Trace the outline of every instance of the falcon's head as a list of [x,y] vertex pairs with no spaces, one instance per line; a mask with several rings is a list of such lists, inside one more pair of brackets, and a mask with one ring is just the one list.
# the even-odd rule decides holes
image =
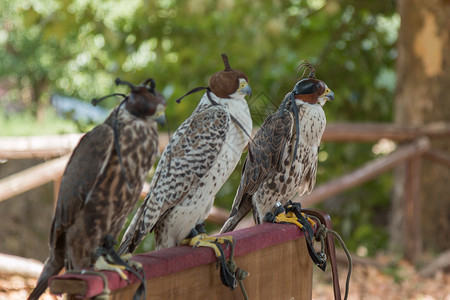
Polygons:
[[166,107],[166,101],[162,94],[155,89],[156,85],[154,80],[150,78],[146,80],[138,86],[135,86],[129,82],[123,81],[118,78],[116,80],[116,85],[122,84],[127,85],[131,88],[131,92],[127,98],[125,107],[129,112],[135,116],[140,118],[144,118],[148,117],[152,119],[161,124],[164,124],[165,120],[164,111]]
[[326,101],[334,101],[334,94],[331,90],[323,81],[313,78],[306,78],[297,82],[292,92],[296,100],[300,100],[310,104],[314,104],[319,103],[322,107]]
[[229,64],[226,54],[222,54],[222,58],[224,63],[225,69],[216,73],[212,75],[209,81],[209,87],[212,93],[221,98],[229,99],[232,98],[242,98],[248,95],[252,96],[252,90],[248,83],[248,79],[247,75],[243,72],[239,70],[232,69]]
[[95,107],[100,101],[113,96],[120,96],[124,98],[116,111],[116,116],[117,116],[121,107],[125,104],[125,109],[133,115],[139,118],[150,118],[163,125],[165,121],[164,111],[166,107],[166,101],[162,94],[155,89],[156,85],[154,80],[150,78],[146,80],[138,86],[135,86],[129,82],[121,80],[120,78],[116,78],[115,83],[118,85],[127,85],[132,90],[128,96],[121,93],[116,93],[96,99],[92,99],[92,103]]
[[310,70],[308,77],[301,80],[296,83],[292,92],[291,92],[295,99],[311,104],[319,103],[322,107],[326,101],[334,101],[334,94],[323,81],[320,80],[315,77],[315,69],[308,61],[304,60],[299,63],[298,73],[303,70],[302,77],[308,68]]

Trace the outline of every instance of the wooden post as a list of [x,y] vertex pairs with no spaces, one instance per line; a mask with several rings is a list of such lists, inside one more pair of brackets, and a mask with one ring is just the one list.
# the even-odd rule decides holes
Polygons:
[[405,258],[412,262],[416,262],[421,255],[423,246],[422,239],[421,207],[420,198],[420,178],[421,162],[422,160],[420,156],[416,156],[406,162],[406,168],[405,193],[404,191],[405,199],[404,203],[405,205],[405,221],[404,225],[405,239]]

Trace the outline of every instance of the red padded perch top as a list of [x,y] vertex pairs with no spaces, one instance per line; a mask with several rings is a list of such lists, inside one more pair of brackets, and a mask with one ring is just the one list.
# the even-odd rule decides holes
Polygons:
[[[178,246],[172,248],[159,250],[142,254],[135,255],[132,260],[140,262],[143,266],[147,280],[151,278],[162,276],[182,271],[190,268],[215,262],[216,258],[212,249],[203,247],[197,248],[193,248],[189,246]],[[271,224],[268,223],[231,232],[222,235],[232,235],[236,241],[235,256],[245,255],[254,251],[300,238],[304,235],[297,226],[290,224]],[[71,279],[84,281],[86,285],[86,294],[79,296],[85,298],[93,297],[101,293],[104,289],[104,283],[102,278],[96,275],[80,274],[67,274],[54,276],[49,279],[49,286],[52,280],[66,280]],[[127,271],[125,271],[129,279],[129,283],[121,279],[118,274],[110,271],[101,271],[107,279],[108,285],[108,289],[112,291],[140,281],[136,277]],[[224,246],[227,259],[229,257],[230,251],[229,247]]]

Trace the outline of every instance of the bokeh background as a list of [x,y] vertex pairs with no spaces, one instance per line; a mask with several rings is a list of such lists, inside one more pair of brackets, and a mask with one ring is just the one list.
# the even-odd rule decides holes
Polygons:
[[[416,123],[397,116],[405,97],[402,91],[408,81],[406,67],[411,68],[411,74],[418,74],[431,65],[420,59],[403,62],[399,71],[399,58],[409,49],[408,39],[427,26],[426,12],[430,14],[437,25],[433,32],[441,38],[441,46],[423,41],[430,52],[422,54],[433,59],[439,54],[444,57],[438,62],[444,72],[426,76],[426,81],[416,76],[416,82],[429,88],[442,90],[449,78],[450,64],[448,52],[450,24],[442,15],[449,11],[449,1],[431,1],[427,4],[420,1],[294,0],[285,1],[223,0],[60,0],[0,0],[0,136],[18,136],[86,132],[101,122],[106,112],[119,103],[111,99],[100,104],[105,109],[94,115],[86,104],[93,98],[116,92],[126,92],[126,88],[113,85],[116,76],[136,84],[152,76],[168,101],[166,114],[171,133],[187,118],[198,103],[202,94],[193,94],[177,105],[174,100],[196,86],[207,86],[209,75],[224,68],[219,54],[227,53],[232,67],[248,74],[253,91],[249,104],[255,127],[261,124],[265,117],[276,109],[285,94],[291,90],[301,75],[296,73],[298,64],[304,58],[315,66],[317,77],[326,82],[336,95],[335,101],[324,106],[328,123],[343,122],[364,122],[403,123],[421,126],[432,121],[450,121],[449,105],[433,107],[441,113],[436,120],[429,114]],[[397,257],[402,257],[402,251],[395,251],[391,237],[395,175],[392,170],[369,182],[333,197],[317,206],[331,215],[335,226],[351,251],[365,257],[371,257],[391,251]],[[47,186],[0,203],[0,216],[5,224],[1,230],[0,252],[44,260],[47,255],[46,243],[53,209],[52,186]],[[396,146],[380,147],[379,143],[327,143],[321,145],[317,178],[317,186],[350,172],[370,160],[389,154]],[[216,197],[215,205],[229,210],[239,182],[242,164],[239,165]],[[9,160],[0,163],[0,176],[4,177],[38,161],[18,162]],[[434,256],[450,247],[448,242],[432,244],[428,249]],[[441,194],[442,208],[449,218],[449,193]],[[149,239],[142,246],[139,251],[150,251],[153,243]],[[437,170],[443,179],[449,179],[448,167]],[[441,148],[449,151],[448,138]],[[208,224],[210,232],[217,229],[217,225]],[[161,128],[161,134],[166,134],[167,128]],[[418,10],[413,17],[412,9]],[[398,37],[403,31],[404,39]]]

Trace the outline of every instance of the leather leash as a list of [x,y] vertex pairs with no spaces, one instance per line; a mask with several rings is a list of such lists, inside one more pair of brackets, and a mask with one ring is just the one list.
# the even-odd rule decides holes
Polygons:
[[[341,300],[341,294],[337,264],[334,237],[328,234],[325,239],[326,249],[326,254],[329,259],[331,266],[332,278],[334,294],[334,298],[337,300]],[[329,230],[333,230],[333,228],[330,216],[324,212],[314,209],[302,209],[301,211],[306,214],[318,218],[323,225]]]

